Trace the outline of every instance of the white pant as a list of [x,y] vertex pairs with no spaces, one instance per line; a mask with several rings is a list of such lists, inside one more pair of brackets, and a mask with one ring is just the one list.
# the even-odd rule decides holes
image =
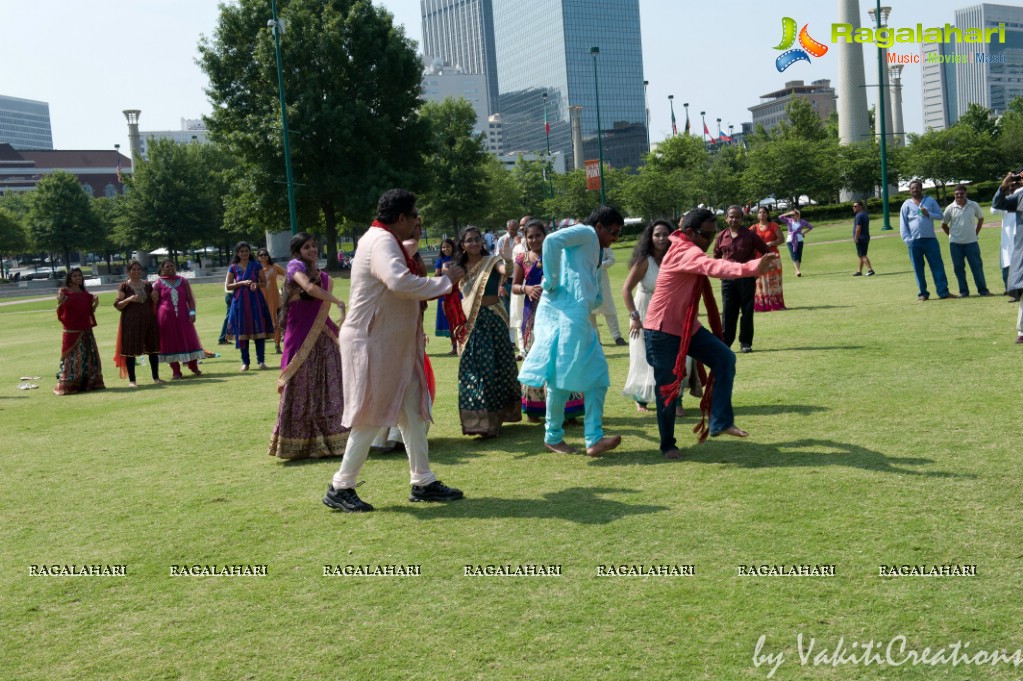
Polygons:
[[[411,484],[417,486],[429,485],[437,479],[429,467],[427,434],[429,423],[420,416],[420,389],[417,382],[413,381],[406,392],[399,413],[398,427],[405,445],[410,467]],[[385,424],[378,425],[360,425],[353,427],[349,435],[343,458],[339,470],[333,475],[332,484],[335,489],[354,488],[363,465],[367,459],[372,442]]]
[[1019,305],[1018,317],[1017,322],[1017,327],[1018,335],[1023,336],[1023,298],[1021,298]]
[[519,354],[525,349],[522,342],[521,329],[523,318],[524,300],[525,296],[520,294],[513,294],[510,301],[509,322],[509,333],[513,346]]

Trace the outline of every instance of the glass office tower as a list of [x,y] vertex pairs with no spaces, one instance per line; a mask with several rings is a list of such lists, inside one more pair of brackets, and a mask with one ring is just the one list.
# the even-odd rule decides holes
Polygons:
[[638,167],[648,149],[645,110],[639,0],[505,0],[493,0],[493,10],[499,92],[498,106],[502,118],[505,154],[546,152],[543,94],[547,93],[551,152],[562,152],[571,168],[573,158],[569,106],[580,105],[585,159],[597,159],[597,118],[592,47],[599,47],[598,68],[600,114],[605,162],[616,168]]
[[48,103],[44,102],[0,95],[0,143],[8,143],[16,149],[27,150],[53,150],[51,126]]
[[489,114],[497,112],[498,74],[495,64],[494,29],[491,0],[421,0],[423,28],[423,52],[428,61],[436,56],[444,59],[450,67],[460,67],[463,73],[482,75],[486,77],[488,112],[481,119],[484,125]]

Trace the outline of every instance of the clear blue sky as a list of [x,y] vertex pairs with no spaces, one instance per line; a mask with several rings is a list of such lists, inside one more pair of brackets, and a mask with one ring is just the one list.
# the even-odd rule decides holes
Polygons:
[[[0,1],[0,17],[5,29],[0,45],[0,94],[49,102],[56,149],[111,149],[115,143],[127,149],[127,131],[122,109],[140,108],[142,130],[180,129],[180,118],[197,118],[211,110],[204,92],[207,80],[195,63],[199,36],[213,32],[218,14],[215,0],[36,0],[32,2]],[[783,15],[809,25],[810,35],[827,44],[830,40],[830,24],[837,19],[837,2],[800,0],[778,3],[744,1],[722,5],[710,2],[683,3],[676,0],[640,0],[646,77],[651,118],[651,140],[671,134],[667,95],[674,94],[679,128],[684,124],[682,102],[689,102],[694,120],[703,109],[713,132],[720,116],[723,128],[750,120],[749,107],[759,102],[760,95],[780,88],[786,80],[836,79],[837,61],[830,53],[810,64],[800,62],[779,74],[774,65]],[[954,9],[976,4],[965,0],[892,0],[891,26],[938,26],[954,22]],[[919,65],[907,65],[904,71],[904,113],[907,131],[922,132]],[[421,40],[420,0],[375,0],[389,9],[411,38]],[[867,84],[876,84],[876,60],[872,49],[868,51]],[[867,8],[874,5],[860,0],[865,25]],[[875,100],[868,88],[868,104]]]

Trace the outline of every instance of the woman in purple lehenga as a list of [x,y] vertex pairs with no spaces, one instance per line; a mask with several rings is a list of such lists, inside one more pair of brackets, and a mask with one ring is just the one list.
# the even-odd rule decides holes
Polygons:
[[317,269],[318,249],[314,236],[301,231],[291,239],[292,260],[288,263],[281,308],[281,325],[284,331],[281,374],[277,384],[280,395],[278,418],[274,428],[268,453],[283,459],[317,458],[343,455],[348,431],[342,424],[343,405],[341,365],[338,337],[338,326],[328,317],[332,304],[338,304],[344,314],[345,304],[332,294],[333,283],[329,276]]

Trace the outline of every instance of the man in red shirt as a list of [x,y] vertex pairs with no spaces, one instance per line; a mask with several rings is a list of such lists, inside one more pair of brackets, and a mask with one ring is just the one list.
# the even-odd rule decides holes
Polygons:
[[[721,287],[723,311],[722,318],[723,330],[722,339],[729,348],[735,340],[737,323],[739,323],[739,339],[741,353],[751,353],[754,333],[754,310],[756,283],[756,277],[743,277],[722,281]],[[745,226],[741,207],[734,205],[729,207],[726,213],[728,228],[719,234],[714,249],[714,257],[738,263],[745,263],[754,259],[757,255],[764,255],[770,251],[763,239]],[[741,324],[739,321],[741,311]]]
[[650,301],[644,325],[647,359],[654,370],[658,396],[656,402],[661,451],[667,458],[676,459],[680,457],[674,436],[675,414],[674,401],[680,387],[676,369],[680,359],[683,372],[686,354],[707,366],[714,378],[711,390],[709,434],[714,437],[722,433],[745,438],[749,433],[735,426],[731,398],[735,369],[735,354],[716,336],[701,326],[696,318],[701,294],[708,305],[708,318],[713,328],[717,325],[716,308],[708,277],[727,279],[758,276],[778,267],[778,254],[768,253],[761,258],[742,263],[707,257],[706,250],[715,238],[716,218],[708,209],[696,209],[686,214],[680,224],[681,229],[670,236],[670,246],[661,264],[654,293]]

